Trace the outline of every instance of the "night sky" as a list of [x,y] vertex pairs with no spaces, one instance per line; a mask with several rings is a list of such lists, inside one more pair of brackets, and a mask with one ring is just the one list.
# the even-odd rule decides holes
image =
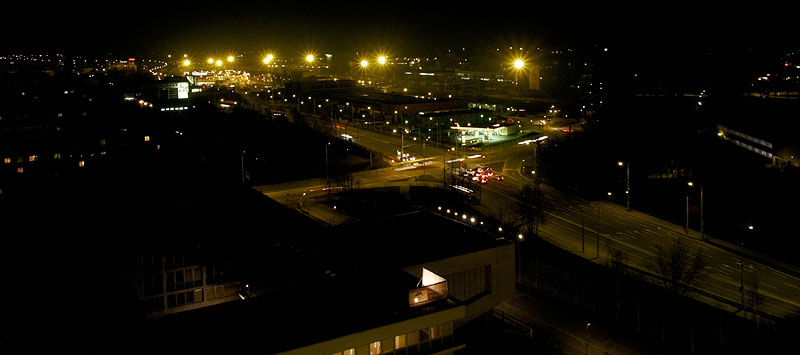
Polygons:
[[116,52],[122,56],[150,51],[275,50],[299,52],[309,48],[323,52],[355,51],[362,47],[383,46],[401,53],[436,50],[449,46],[509,44],[535,46],[580,46],[589,43],[668,54],[678,50],[691,51],[690,56],[712,47],[737,48],[788,46],[786,42],[798,43],[792,37],[792,22],[786,4],[770,2],[769,7],[736,8],[734,4],[719,8],[708,5],[679,2],[613,5],[553,4],[545,2],[528,2],[476,3],[385,1],[377,2],[295,1],[247,3],[227,2],[204,3],[190,2],[161,2],[149,8],[135,2],[59,3],[11,2],[2,16],[2,49],[13,51],[37,51]]

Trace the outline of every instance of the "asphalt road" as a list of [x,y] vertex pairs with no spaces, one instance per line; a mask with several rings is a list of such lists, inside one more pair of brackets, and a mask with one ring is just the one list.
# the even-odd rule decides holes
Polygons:
[[[703,279],[696,286],[694,297],[720,308],[733,311],[742,308],[742,294],[744,294],[744,316],[751,317],[756,306],[765,317],[784,318],[800,313],[800,268],[782,263],[744,249],[743,256],[738,247],[707,235],[702,241],[697,231],[690,230],[687,234],[682,227],[606,201],[587,201],[549,187],[542,185],[548,208],[544,224],[540,225],[540,237],[557,246],[598,263],[607,264],[611,250],[620,250],[627,255],[627,266],[645,275],[654,273],[654,264],[659,248],[666,249],[680,240],[694,253],[700,248],[708,265]],[[431,157],[431,163],[412,170],[385,169],[354,174],[354,181],[362,188],[423,183],[415,179],[423,174],[432,176],[440,181],[444,173],[443,162],[463,157],[468,165],[488,164],[506,177],[505,181],[490,180],[480,191],[480,211],[501,220],[508,217],[498,215],[513,209],[522,185],[532,182],[532,169],[533,145],[503,144],[478,151],[466,150],[448,151],[446,147],[428,142],[423,145],[419,139],[386,130],[381,133],[351,126],[344,130],[353,137],[354,142],[381,154],[390,160],[400,149],[417,157]],[[264,187],[264,192],[282,202],[293,201],[295,208],[303,192],[312,193],[324,187],[320,179],[305,182]],[[479,154],[487,156],[470,159],[466,157]]]

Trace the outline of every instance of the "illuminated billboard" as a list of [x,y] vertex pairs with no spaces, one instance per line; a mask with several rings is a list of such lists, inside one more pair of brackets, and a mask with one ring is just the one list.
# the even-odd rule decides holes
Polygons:
[[188,99],[189,93],[189,83],[187,82],[179,82],[177,86],[178,95],[178,99]]

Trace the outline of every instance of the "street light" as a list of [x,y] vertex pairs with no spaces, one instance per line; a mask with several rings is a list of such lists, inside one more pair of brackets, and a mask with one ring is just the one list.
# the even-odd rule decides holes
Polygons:
[[586,354],[588,355],[589,341],[589,329],[590,323],[587,323],[586,326]]
[[[743,311],[745,307],[744,298],[744,259],[743,248],[744,240],[744,236],[743,234],[740,243],[740,285],[741,303],[741,307]],[[749,224],[747,228],[748,230],[748,234],[754,230],[754,226]]]
[[626,168],[626,188],[625,192],[626,196],[626,207],[630,212],[630,171],[629,166],[630,168],[630,162],[624,163],[626,162],[618,161],[618,166],[620,167],[625,166]]
[[269,64],[274,58],[273,54],[269,54],[263,59],[263,63],[265,64]]

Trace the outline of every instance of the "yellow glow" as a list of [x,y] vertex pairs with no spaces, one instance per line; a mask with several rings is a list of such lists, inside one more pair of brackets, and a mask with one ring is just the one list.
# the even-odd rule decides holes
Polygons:
[[361,66],[362,68],[366,68],[368,65],[368,61],[366,60],[362,60],[361,62]]
[[383,65],[384,64],[386,63],[386,57],[384,56],[379,56],[378,58],[378,62]]
[[309,62],[313,62],[315,58],[314,57],[312,54],[308,54],[306,57],[306,61]]
[[516,59],[514,62],[514,66],[516,69],[520,69],[524,67],[524,63],[523,60],[519,59]]
[[221,66],[223,64],[222,60],[217,60],[216,62],[216,66]]
[[234,57],[232,56],[228,56],[227,59],[228,62],[232,62],[234,61]]
[[271,54],[269,54],[263,59],[264,64],[269,64],[274,58],[275,57]]
[[188,60],[184,60],[183,65],[185,66],[189,66],[191,64],[189,60],[187,59]]
[[214,63],[214,59],[212,58],[208,58],[207,61],[208,64],[212,64]]

